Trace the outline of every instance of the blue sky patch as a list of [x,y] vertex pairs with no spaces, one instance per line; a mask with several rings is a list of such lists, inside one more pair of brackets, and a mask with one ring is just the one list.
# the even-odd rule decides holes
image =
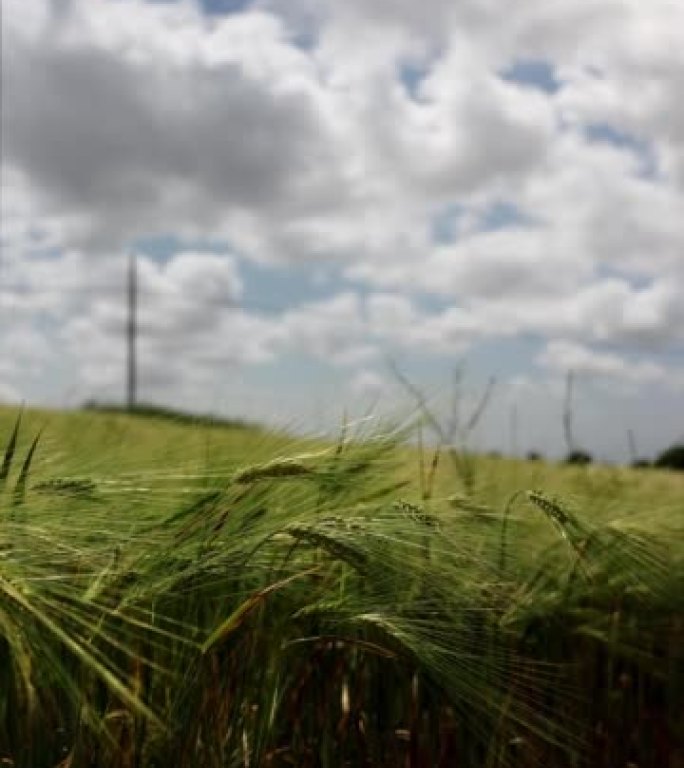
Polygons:
[[[534,219],[523,212],[512,202],[503,200],[496,202],[481,211],[477,221],[477,231],[483,232],[500,230],[513,227],[528,226],[534,225]],[[458,240],[461,220],[467,213],[466,207],[458,204],[452,204],[445,207],[432,217],[431,224],[431,232],[432,240],[435,244],[442,245],[452,244]]]
[[[252,4],[252,0],[196,0],[206,15],[223,15],[242,12]],[[147,2],[155,4],[172,4],[178,2],[178,0],[147,0]]]
[[517,206],[510,202],[506,201],[501,201],[493,204],[484,211],[479,222],[479,229],[483,231],[494,231],[519,226],[531,225],[533,221],[530,217],[526,216]]
[[590,142],[599,143],[604,142],[631,152],[636,155],[639,161],[639,176],[652,179],[658,176],[658,165],[654,150],[651,143],[632,134],[627,131],[619,129],[608,123],[600,122],[586,125],[583,130],[585,138]]
[[279,313],[303,304],[323,301],[345,289],[338,271],[328,263],[317,270],[311,263],[286,265],[262,264],[239,257],[230,243],[208,240],[182,241],[172,235],[164,235],[137,239],[132,250],[142,253],[156,261],[163,263],[179,253],[186,251],[223,254],[237,259],[238,271],[244,287],[242,306],[248,311],[271,313]]
[[412,60],[402,62],[399,66],[398,74],[400,80],[409,96],[413,99],[417,101],[421,100],[420,91],[421,85],[431,69],[431,63]]
[[198,239],[184,240],[171,234],[143,236],[137,239],[132,243],[132,251],[142,253],[156,261],[163,263],[179,252],[188,251],[194,251],[216,253],[234,253],[234,250],[229,242],[210,239]]
[[241,261],[239,265],[240,275],[244,284],[244,303],[247,310],[269,313],[280,313],[307,303],[322,302],[339,293],[342,287],[338,276],[334,276],[331,271],[316,271],[311,264],[282,266],[270,265],[261,265],[251,261]]
[[523,86],[535,88],[549,94],[554,94],[561,88],[562,83],[556,76],[554,66],[548,61],[537,59],[519,59],[513,65],[500,74],[503,79]]
[[250,6],[252,0],[201,0],[201,5],[205,13],[209,15],[222,15],[241,12]]
[[457,204],[452,204],[447,206],[433,216],[431,224],[431,234],[433,242],[442,245],[452,244],[457,238],[459,230],[459,223],[466,211],[465,207]]

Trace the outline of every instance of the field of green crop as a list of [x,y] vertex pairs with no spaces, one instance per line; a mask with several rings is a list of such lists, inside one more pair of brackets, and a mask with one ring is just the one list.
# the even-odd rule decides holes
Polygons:
[[406,445],[406,434],[380,426],[341,430],[339,441],[329,445],[260,431],[107,413],[26,412],[17,428],[17,410],[0,409],[0,765],[21,768],[200,768],[276,766],[455,768],[680,768],[684,763],[684,476],[673,472],[568,466],[478,457]]

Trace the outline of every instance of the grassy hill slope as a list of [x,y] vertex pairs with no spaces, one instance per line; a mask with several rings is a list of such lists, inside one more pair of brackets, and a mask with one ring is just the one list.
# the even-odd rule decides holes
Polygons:
[[[331,446],[250,428],[211,427],[112,413],[26,412],[13,447],[16,411],[0,408],[0,458],[5,450],[0,489],[0,763],[27,768],[39,766],[397,766],[612,768],[630,763],[646,768],[678,765],[684,685],[681,654],[684,583],[684,485],[676,474],[471,457],[465,484],[462,454],[421,455],[394,435],[347,435]],[[40,440],[27,467],[32,441],[40,431]]]

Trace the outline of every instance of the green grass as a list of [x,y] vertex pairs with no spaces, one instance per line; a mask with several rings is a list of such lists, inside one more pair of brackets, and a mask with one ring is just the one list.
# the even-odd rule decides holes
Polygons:
[[251,429],[109,413],[26,412],[12,444],[17,412],[0,408],[0,459],[7,458],[0,479],[0,764],[24,768],[96,766],[407,766],[603,768],[676,766],[681,757],[683,675],[684,480],[674,473],[519,462],[475,457],[467,489],[445,456],[437,462],[402,444],[402,434],[348,434],[332,446]]

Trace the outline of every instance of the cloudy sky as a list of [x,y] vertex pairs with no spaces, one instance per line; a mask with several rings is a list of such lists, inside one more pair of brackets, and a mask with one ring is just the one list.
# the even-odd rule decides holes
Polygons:
[[2,219],[0,267],[0,399],[64,405],[124,397],[125,264],[134,253],[140,270],[140,397],[188,408],[323,428],[379,399],[382,408],[401,408],[402,394],[386,363],[392,358],[440,406],[456,363],[466,367],[464,409],[493,375],[498,382],[475,442],[480,447],[561,453],[563,381],[568,369],[576,372],[576,439],[597,455],[619,460],[627,457],[627,430],[633,429],[639,452],[647,455],[684,436],[684,5],[678,0],[514,0],[505,7],[493,0],[181,0],[2,0]]

